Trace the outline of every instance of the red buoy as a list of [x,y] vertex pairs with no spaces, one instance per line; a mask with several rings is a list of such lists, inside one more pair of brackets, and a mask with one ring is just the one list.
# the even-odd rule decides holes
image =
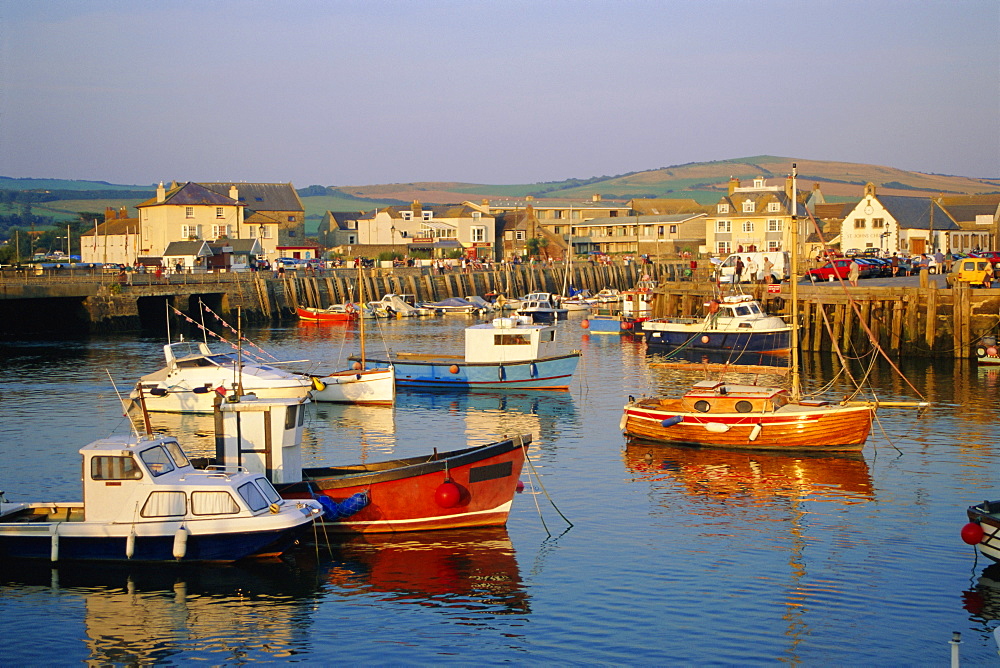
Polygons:
[[437,487],[435,494],[435,500],[437,504],[443,508],[451,508],[458,504],[461,498],[461,489],[454,483],[450,481],[446,481]]
[[352,365],[353,370],[361,370],[362,366],[360,362],[356,361],[355,363],[354,361],[353,366]]
[[994,346],[993,346],[986,348],[986,352],[987,356],[995,357],[998,356],[998,348]]
[[970,545],[975,545],[980,543],[985,534],[984,530],[979,523],[969,522],[962,527],[961,532],[961,537],[964,542]]
[[584,329],[588,329],[590,325],[590,324],[588,319],[584,319],[581,323],[581,327]]
[[621,329],[625,330],[629,330],[632,329],[633,325],[632,323],[627,321],[623,321],[621,324]]
[[525,487],[523,481],[519,480],[518,481],[516,485],[516,492],[518,493],[522,493]]

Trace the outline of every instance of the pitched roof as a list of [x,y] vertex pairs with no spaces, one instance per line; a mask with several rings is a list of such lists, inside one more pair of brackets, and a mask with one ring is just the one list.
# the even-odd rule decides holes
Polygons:
[[[126,219],[115,219],[104,222],[97,226],[96,234],[99,236],[111,236],[128,234],[136,234],[139,223],[139,218],[128,218]],[[92,227],[89,231],[84,232],[79,236],[86,237],[94,237],[95,231]]]
[[[929,198],[883,195],[878,195],[877,199],[892,216],[901,227],[912,229],[931,229],[932,222],[934,230],[959,230],[960,228],[952,219],[947,212]],[[933,206],[933,221],[930,220]]]
[[188,182],[182,185],[171,189],[165,193],[164,201],[160,202],[154,197],[138,205],[137,208],[153,206],[178,205],[200,205],[221,206],[226,205],[231,206],[239,204],[227,195],[223,195],[200,184]]
[[305,211],[304,206],[293,186],[289,183],[251,183],[229,182],[218,182],[214,183],[201,183],[204,187],[228,197],[231,186],[237,189],[239,202],[244,204],[250,209],[256,211]]
[[257,239],[244,239],[229,239],[224,241],[218,240],[209,244],[209,248],[217,255],[223,253],[222,249],[227,247],[232,248],[232,253],[237,254],[259,254],[263,252],[259,244]]
[[666,215],[670,214],[699,212],[706,211],[706,207],[700,204],[695,199],[665,198],[648,199],[638,198],[630,201],[630,208],[640,214],[662,214]]
[[187,256],[196,256],[198,257],[215,255],[214,254],[206,241],[201,240],[197,241],[178,241],[172,242],[168,245],[163,254],[164,257]]

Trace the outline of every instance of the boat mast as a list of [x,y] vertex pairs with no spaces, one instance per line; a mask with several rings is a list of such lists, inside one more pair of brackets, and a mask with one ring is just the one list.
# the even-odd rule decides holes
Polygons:
[[791,393],[793,401],[799,401],[801,395],[799,361],[799,327],[798,304],[798,266],[799,239],[797,215],[797,186],[796,182],[797,166],[793,162],[791,180],[791,218],[790,243],[791,247],[790,260],[790,277],[791,321]]
[[359,302],[358,307],[360,334],[360,359],[361,369],[363,372],[366,366],[365,333],[365,315],[364,286],[363,269],[359,262],[358,269]]

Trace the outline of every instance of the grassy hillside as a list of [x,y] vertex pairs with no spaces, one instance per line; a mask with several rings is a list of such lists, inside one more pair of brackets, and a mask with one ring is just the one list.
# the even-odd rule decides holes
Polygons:
[[[487,199],[526,198],[589,201],[596,193],[606,200],[626,200],[645,197],[693,199],[703,204],[713,204],[726,189],[731,176],[746,182],[763,175],[771,185],[778,185],[790,171],[792,162],[797,162],[800,188],[806,189],[818,182],[828,202],[859,199],[867,182],[875,182],[879,193],[918,196],[1000,193],[1000,178],[982,179],[958,176],[911,172],[883,166],[762,155],[735,159],[674,165],[657,169],[618,175],[567,179],[563,181],[527,184],[497,185],[450,182],[399,183],[361,186],[310,186],[299,191],[306,210],[306,232],[313,235],[325,211],[365,211],[390,205],[407,205],[415,200],[428,204],[440,204]],[[70,197],[61,192],[62,200],[31,203],[35,215],[51,216],[58,222],[75,218],[80,211],[102,212],[107,207],[129,206],[130,214],[135,215],[134,206],[146,198],[134,198],[138,191],[153,191],[153,186],[116,185],[103,182],[48,179],[17,179],[0,176],[0,191],[69,191],[90,192],[92,199]],[[119,200],[110,191],[133,191]]]

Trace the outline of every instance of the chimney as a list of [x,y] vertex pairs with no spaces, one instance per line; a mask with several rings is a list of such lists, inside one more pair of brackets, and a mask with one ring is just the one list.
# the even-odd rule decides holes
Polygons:
[[422,203],[418,200],[414,200],[411,207],[413,218],[418,219],[422,218]]
[[122,206],[119,211],[118,218],[123,220],[128,218],[127,208],[126,206]]
[[601,202],[601,196],[598,192],[598,194],[594,194],[592,197],[592,202]]
[[157,203],[161,203],[165,201],[165,191],[163,182],[161,181],[157,187],[156,192],[156,199]]
[[239,195],[237,187],[234,184],[230,186],[229,193],[229,197],[235,201],[239,201]]
[[106,207],[105,214],[105,221],[110,221],[116,219],[117,217],[116,211],[110,207]]
[[740,181],[735,177],[731,176],[728,186],[728,194],[731,195],[734,193],[735,189],[740,187]]
[[482,206],[489,206],[489,199],[484,198],[481,201]]

